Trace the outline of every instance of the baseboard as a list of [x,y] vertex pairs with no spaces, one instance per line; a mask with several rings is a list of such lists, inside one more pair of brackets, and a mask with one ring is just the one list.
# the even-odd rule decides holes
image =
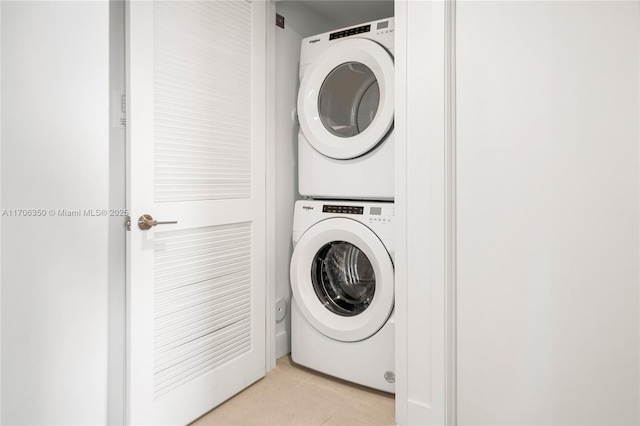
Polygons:
[[281,357],[291,352],[291,348],[289,332],[285,330],[280,332],[276,336],[276,359]]

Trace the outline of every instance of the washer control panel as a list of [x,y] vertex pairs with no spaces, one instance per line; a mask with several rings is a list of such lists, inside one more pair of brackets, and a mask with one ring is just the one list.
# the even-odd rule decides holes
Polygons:
[[304,199],[296,201],[295,205],[292,238],[295,243],[305,231],[315,224],[325,220],[333,220],[333,218],[346,218],[360,222],[372,230],[386,244],[388,249],[391,250],[395,236],[395,227],[394,223],[395,207],[394,202],[337,200],[323,200]]
[[368,223],[378,223],[383,224],[392,222],[394,215],[394,209],[393,204],[389,206],[372,206],[368,207],[369,212],[368,217]]
[[373,205],[341,204],[322,204],[322,213],[336,214],[341,215],[354,215],[363,216],[358,220],[372,224],[383,224],[392,222],[394,214],[394,206],[391,204],[386,205],[382,204]]
[[364,211],[364,206],[342,205],[323,205],[323,213],[346,214],[352,214],[363,215]]

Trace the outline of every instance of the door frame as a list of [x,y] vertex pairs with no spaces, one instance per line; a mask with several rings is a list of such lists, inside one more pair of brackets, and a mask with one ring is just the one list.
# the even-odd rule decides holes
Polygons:
[[395,0],[396,36],[396,218],[397,228],[396,267],[396,419],[398,424],[456,424],[455,385],[456,381],[455,314],[456,275],[455,220],[455,0],[436,2],[425,0]]
[[266,145],[265,149],[266,159],[266,224],[266,290],[265,295],[266,307],[265,311],[266,315],[265,322],[266,331],[265,354],[265,371],[267,372],[274,368],[276,364],[276,279],[276,222],[277,218],[276,185],[276,115],[273,107],[276,103],[276,26],[274,25],[276,13],[276,5],[275,0],[264,0],[267,2],[266,9],[266,65],[266,110]]
[[[109,377],[107,393],[107,424],[124,424],[126,405],[126,304],[126,263],[127,259],[126,244],[126,217],[110,217],[109,230],[109,269],[108,288],[109,298],[108,367]],[[126,125],[119,120],[126,117],[126,113],[122,110],[122,97],[126,97],[125,91],[126,79],[125,2],[111,0],[109,4],[110,72],[110,119],[109,209],[126,210]]]

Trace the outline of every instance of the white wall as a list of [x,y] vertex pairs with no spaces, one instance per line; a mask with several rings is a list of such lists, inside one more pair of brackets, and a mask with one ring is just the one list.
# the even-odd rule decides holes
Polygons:
[[[2,114],[1,131],[2,155],[2,209],[106,209],[109,201],[109,6],[107,1],[86,2],[2,2],[1,41]],[[102,424],[106,422],[107,381],[108,219],[91,217],[53,217],[49,214],[45,217],[2,217],[2,330],[2,424]]]
[[639,17],[638,2],[581,1],[577,2],[459,2],[457,8],[457,109],[458,413],[459,424],[639,424],[639,203]]
[[290,352],[290,304],[291,296],[289,274],[289,268],[292,251],[292,241],[293,207],[295,200],[299,198],[297,183],[297,138],[298,126],[294,119],[296,101],[297,97],[300,43],[302,38],[287,24],[284,29],[276,28],[276,89],[275,122],[276,136],[275,144],[276,196],[276,299],[286,300],[287,308],[287,314],[284,320],[276,323],[276,357],[282,356]]
[[[280,1],[276,3],[276,12],[285,17],[285,30],[292,31],[304,38],[316,34],[322,33],[338,27],[340,25],[330,15],[330,10],[324,15],[320,15],[309,8],[306,0],[292,1]],[[298,60],[299,58],[299,47],[298,45]]]

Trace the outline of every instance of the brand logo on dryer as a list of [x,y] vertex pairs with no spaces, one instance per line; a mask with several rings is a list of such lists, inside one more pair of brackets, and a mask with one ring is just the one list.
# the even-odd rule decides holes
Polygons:
[[302,206],[303,210],[308,210],[306,211],[313,210],[314,210],[314,207],[312,206],[303,206],[303,208]]
[[311,44],[321,41],[321,39],[320,38],[316,38],[318,39],[309,40],[310,45]]

